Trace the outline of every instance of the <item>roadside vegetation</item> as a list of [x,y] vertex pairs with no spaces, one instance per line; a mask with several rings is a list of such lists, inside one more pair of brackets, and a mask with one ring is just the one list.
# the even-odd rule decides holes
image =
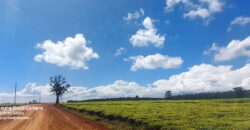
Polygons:
[[136,128],[147,129],[204,129],[208,130],[219,129],[237,129],[245,130],[250,129],[250,98],[239,98],[237,99],[221,99],[199,100],[165,100],[145,101],[141,100],[137,101],[121,101],[83,102],[71,102],[62,104],[65,108],[82,113],[86,113],[90,115],[94,116],[100,120],[102,119],[111,120],[116,120],[130,124]]
[[0,107],[4,107],[15,106],[14,104],[6,103],[2,104],[0,104]]

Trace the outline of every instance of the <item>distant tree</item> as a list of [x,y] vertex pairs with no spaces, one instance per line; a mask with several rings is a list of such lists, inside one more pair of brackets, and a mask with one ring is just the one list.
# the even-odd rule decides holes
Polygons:
[[172,92],[170,91],[166,91],[165,96],[166,99],[170,99],[172,95]]
[[139,96],[137,94],[135,98],[137,99],[135,100],[139,100]]
[[60,75],[58,75],[50,77],[50,83],[49,83],[51,87],[51,92],[53,92],[56,96],[56,104],[59,104],[59,97],[63,95],[71,85],[67,83],[65,78],[64,77]]
[[235,93],[235,97],[237,98],[244,97],[244,92],[245,90],[241,87],[237,87],[233,88],[233,89]]

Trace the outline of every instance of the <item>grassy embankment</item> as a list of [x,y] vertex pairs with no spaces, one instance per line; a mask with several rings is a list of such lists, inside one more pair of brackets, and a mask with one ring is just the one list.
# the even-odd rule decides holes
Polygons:
[[[221,129],[232,129],[239,130],[250,129],[250,98],[244,99],[224,99],[202,100],[190,100],[150,101],[116,101],[94,102],[87,102],[67,103],[61,104],[66,108],[82,113],[86,115],[91,115],[94,119],[99,120],[108,120],[103,123],[112,129],[152,129],[204,129],[208,130]],[[111,121],[111,125],[107,122]],[[130,126],[126,126],[127,123]],[[115,122],[120,122],[116,124]]]

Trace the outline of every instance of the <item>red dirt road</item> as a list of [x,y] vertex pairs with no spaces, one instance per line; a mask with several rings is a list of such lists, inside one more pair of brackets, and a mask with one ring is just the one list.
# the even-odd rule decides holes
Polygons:
[[38,110],[29,110],[23,111],[24,113],[23,117],[24,116],[30,117],[30,119],[26,120],[0,120],[0,130],[108,130],[103,125],[99,124],[96,122],[88,119],[84,117],[67,111],[61,108],[51,105],[44,104],[42,105],[35,105],[38,106],[42,106],[44,110],[36,111]]

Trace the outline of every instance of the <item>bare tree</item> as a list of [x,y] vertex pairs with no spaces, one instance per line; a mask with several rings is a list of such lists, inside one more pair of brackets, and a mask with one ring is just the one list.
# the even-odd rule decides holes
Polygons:
[[65,78],[61,75],[58,75],[50,77],[50,83],[49,83],[52,88],[51,87],[51,92],[53,92],[56,96],[56,104],[59,104],[59,97],[63,95],[71,85],[67,83]]

